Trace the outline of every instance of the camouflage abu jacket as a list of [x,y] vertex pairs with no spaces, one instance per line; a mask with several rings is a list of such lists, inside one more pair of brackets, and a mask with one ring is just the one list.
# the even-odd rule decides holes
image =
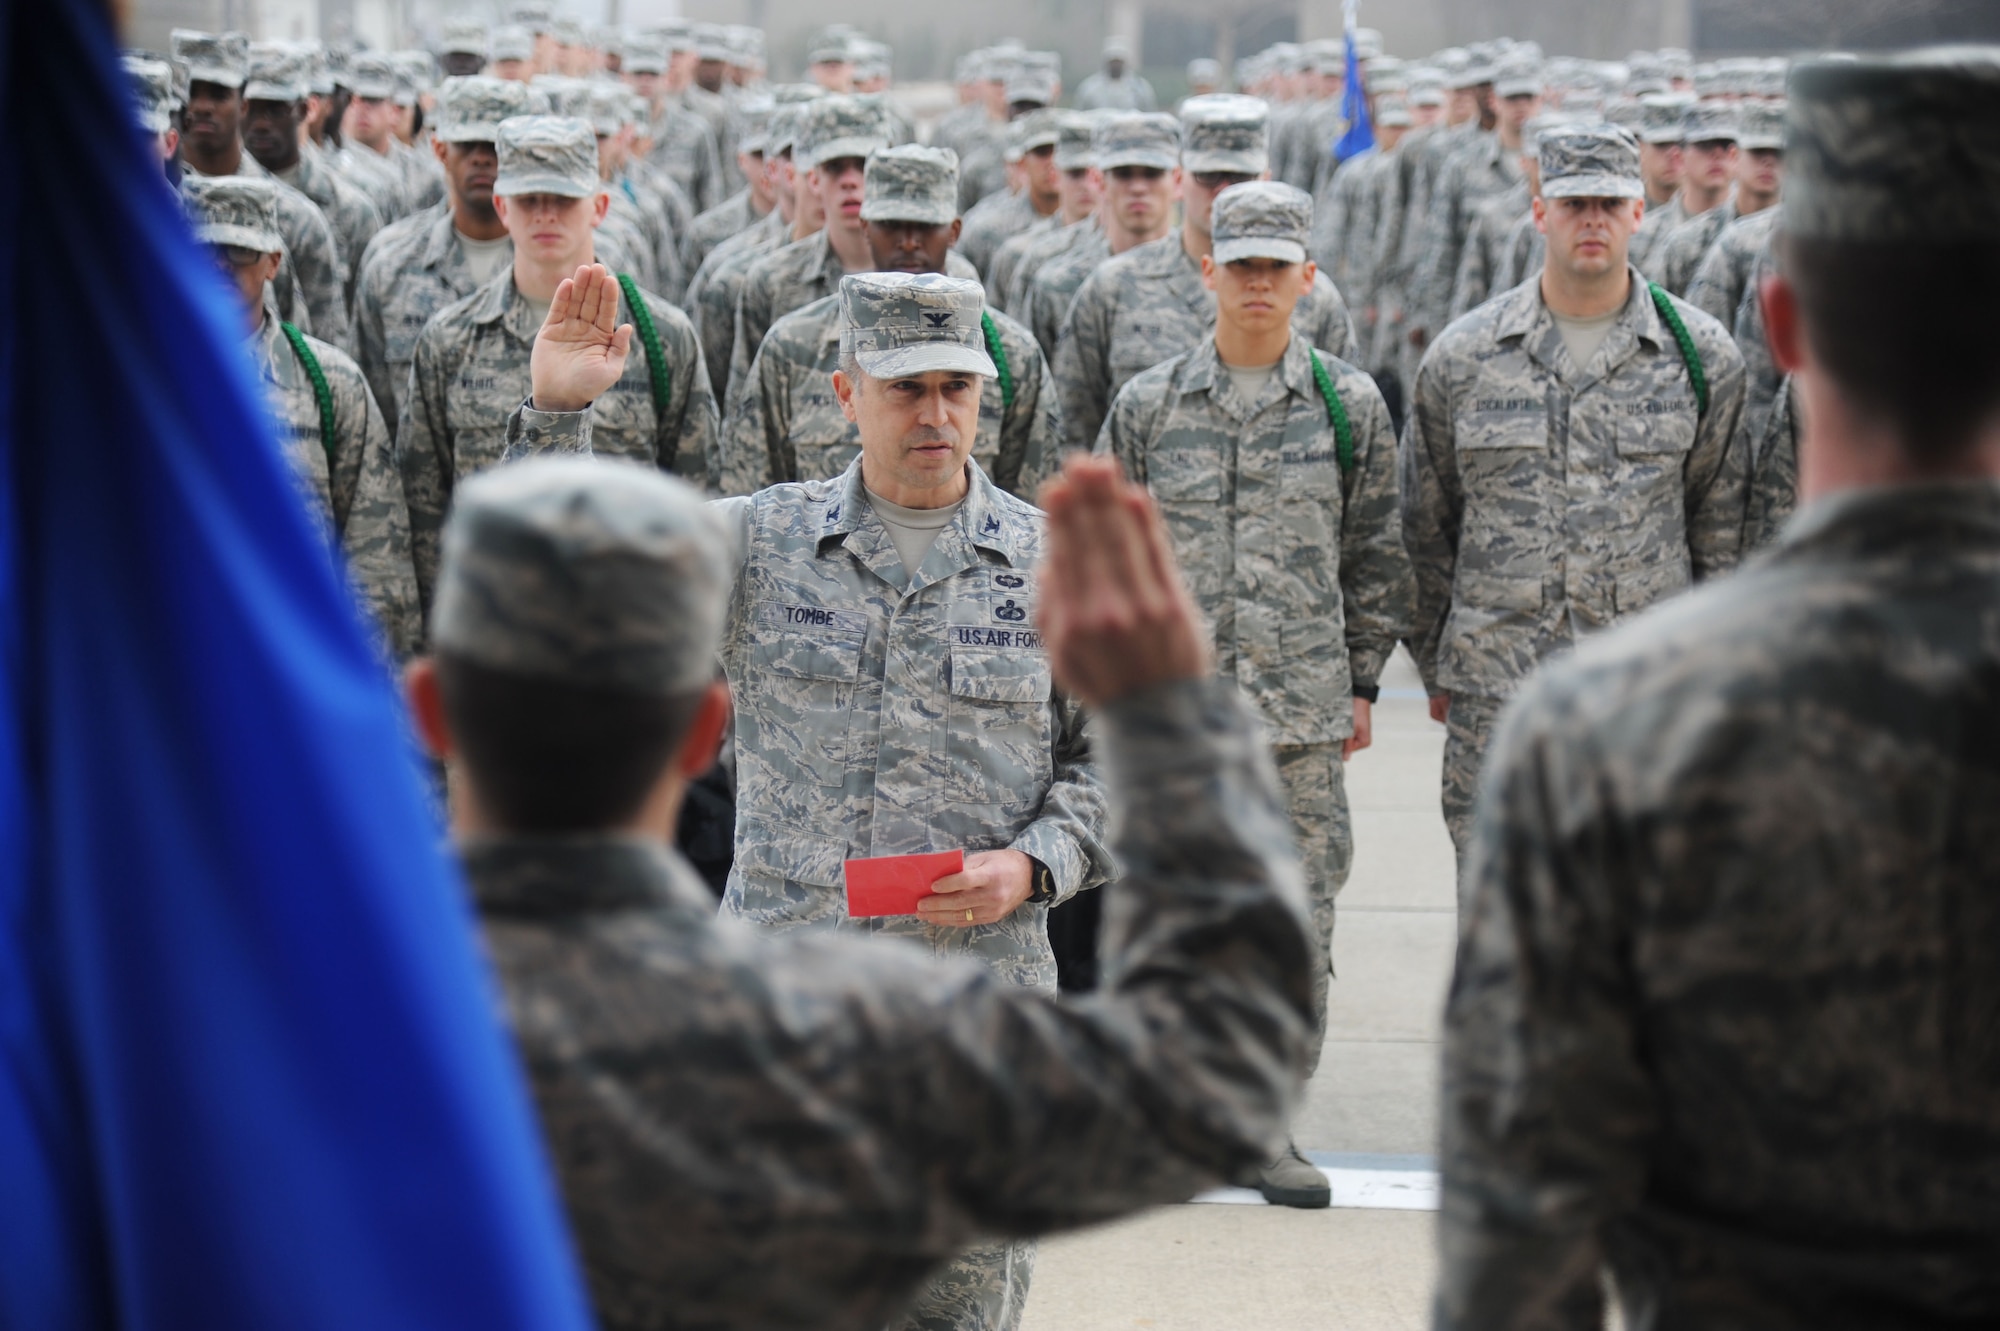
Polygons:
[[1105,803],[1077,704],[1055,690],[1036,626],[1033,573],[1044,539],[1040,513],[997,487],[974,465],[967,499],[914,578],[907,580],[895,547],[866,496],[859,459],[835,479],[779,486],[717,504],[743,555],[721,653],[737,705],[738,807],[735,859],[722,911],[770,928],[847,927],[907,938],[939,955],[975,955],[1008,981],[1053,992],[1056,972],[1046,935],[1046,905],[1025,904],[997,924],[960,929],[928,926],[911,917],[847,921],[842,883],[845,858],[1013,847],[1050,868],[1061,900],[1103,882],[1111,869],[1104,841]]
[[1698,581],[1733,568],[1740,552],[1750,461],[1735,439],[1744,396],[1743,362],[1728,334],[1700,311],[1674,303],[1700,355],[1711,399],[1700,412],[1686,361],[1635,269],[1630,296],[1591,365],[1576,367],[1534,281],[1502,294],[1447,328],[1422,360],[1401,448],[1405,541],[1418,575],[1417,615],[1409,645],[1429,690],[1505,698],[1547,656]]
[[[400,424],[397,450],[410,511],[415,563],[426,614],[438,567],[440,533],[456,480],[494,466],[519,447],[517,407],[530,395],[530,356],[541,318],[517,290],[511,264],[475,293],[438,313],[424,329],[413,353],[406,409]],[[648,308],[666,354],[670,401],[664,414],[656,409],[648,352],[635,334],[622,377],[590,408],[590,451],[600,456],[621,457],[674,472],[698,487],[706,485],[717,456],[719,425],[692,326],[681,311],[648,294]],[[618,321],[632,322],[631,310],[621,294]]]
[[[831,376],[838,367],[840,319],[838,296],[834,294],[783,317],[772,327],[729,408],[722,435],[721,491],[725,494],[749,494],[776,482],[821,480],[840,475],[860,452],[859,428],[847,420],[832,389]],[[1043,458],[1054,453],[1057,437],[1054,397],[1040,350],[1027,330],[1003,314],[989,310],[1012,380],[1012,404],[1007,404],[998,378],[984,379],[973,458],[1003,490],[1019,494],[1033,481]]]
[[[1203,285],[1199,261],[1187,254],[1179,230],[1101,264],[1079,287],[1064,321],[1053,363],[1061,404],[1065,448],[1090,450],[1118,391],[1135,375],[1193,347],[1213,330],[1215,318],[1214,295]],[[1293,332],[1308,344],[1345,360],[1354,355],[1355,332],[1342,296],[1324,275],[1317,275],[1312,293],[1297,304],[1292,319]]]
[[734,1327],[771,1331],[880,1331],[939,1266],[973,1240],[1073,1228],[1188,1195],[1263,1159],[1296,1105],[1307,1023],[1310,943],[1299,870],[1266,744],[1251,712],[1225,685],[1210,681],[1168,687],[1109,706],[1099,720],[1119,802],[1121,892],[1105,906],[1105,989],[1086,1004],[1058,1003],[1002,982],[983,966],[854,937],[801,931],[777,938],[723,919],[685,861],[663,846],[608,837],[474,839],[464,861],[559,1181],[598,1323],[609,1331]]
[[[449,203],[411,217],[416,224],[386,228],[368,249],[357,286],[354,319],[356,357],[393,435],[397,431],[410,380],[409,369],[419,335],[437,312],[472,293],[475,285],[457,236]],[[512,239],[505,240],[505,268],[512,270]]]
[[1096,447],[1118,456],[1131,476],[1150,485],[1195,596],[1214,633],[1219,670],[1259,705],[1278,744],[1324,744],[1352,734],[1352,688],[1374,685],[1395,643],[1409,630],[1415,584],[1400,525],[1395,439],[1385,406],[1370,377],[1329,355],[1320,356],[1352,426],[1354,469],[1342,473],[1334,428],[1313,374],[1307,346],[1295,335],[1261,399],[1247,403],[1218,358],[1213,339],[1134,378],[1119,394]]

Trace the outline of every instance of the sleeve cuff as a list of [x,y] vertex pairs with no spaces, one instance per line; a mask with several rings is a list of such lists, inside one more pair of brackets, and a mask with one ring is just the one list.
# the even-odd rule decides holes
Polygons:
[[1055,897],[1048,905],[1059,904],[1077,894],[1083,883],[1088,866],[1084,854],[1071,835],[1052,821],[1042,820],[1031,824],[1012,842],[1010,848],[1039,861],[1049,869],[1055,884]]
[[1357,681],[1352,684],[1352,696],[1357,699],[1367,701],[1372,705],[1379,700],[1380,686],[1374,683],[1362,683]]
[[513,461],[540,454],[591,454],[591,412],[589,406],[578,412],[547,412],[534,409],[530,397],[516,408],[507,420],[507,443],[503,461]]

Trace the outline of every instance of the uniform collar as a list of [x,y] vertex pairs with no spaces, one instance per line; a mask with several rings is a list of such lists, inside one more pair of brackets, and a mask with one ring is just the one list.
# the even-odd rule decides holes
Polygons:
[[475,294],[468,315],[474,324],[489,324],[499,321],[509,334],[518,340],[532,345],[539,328],[535,315],[515,285],[511,261]]
[[[943,531],[921,571],[923,577],[911,580],[910,589],[943,579],[948,574],[978,563],[974,550],[982,549],[998,554],[1014,567],[1025,567],[1033,561],[1032,552],[1025,550],[1017,515],[1009,512],[999,490],[975,462],[968,459],[971,486],[952,523]],[[820,549],[837,540],[894,585],[901,561],[868,496],[862,478],[862,459],[858,454],[823,502]],[[880,562],[886,551],[886,565]]]
[[634,836],[599,834],[568,837],[501,834],[468,839],[461,847],[462,862],[479,910],[488,915],[555,917],[651,908],[704,920],[713,916],[714,904],[679,854],[662,844]]
[[1977,552],[1989,558],[2000,551],[2000,480],[1975,479],[1921,482],[1846,490],[1810,502],[1787,524],[1772,547],[1769,557],[1780,561],[1818,558],[1843,554],[1853,556],[1891,555],[1908,558],[1917,550],[1942,551],[1938,558],[1947,560]]
[[817,243],[811,251],[811,261],[801,276],[808,280],[820,279],[837,288],[840,278],[845,275],[844,266],[831,244],[830,231],[824,226],[816,236]]
[[[1175,377],[1177,390],[1184,393],[1204,392],[1240,421],[1248,421],[1258,404],[1242,401],[1221,359],[1213,335],[1203,339],[1185,358]],[[1290,339],[1277,367],[1275,377],[1290,393],[1303,397],[1317,397],[1318,390],[1311,368],[1310,348],[1304,340],[1295,334]]]
[[[1539,280],[1527,282],[1502,298],[1494,329],[1495,340],[1519,339],[1524,350],[1535,360],[1555,372],[1570,364],[1561,334],[1541,295]],[[1650,295],[1648,279],[1628,264],[1631,289],[1616,323],[1600,348],[1596,361],[1615,369],[1643,342],[1656,351],[1675,341],[1659,316]],[[1586,374],[1587,367],[1571,366],[1565,381],[1579,389],[1597,380],[1598,376]]]
[[432,207],[433,217],[426,225],[422,262],[425,267],[435,270],[457,261],[462,262],[462,254],[457,243],[454,220],[450,201],[448,197]]

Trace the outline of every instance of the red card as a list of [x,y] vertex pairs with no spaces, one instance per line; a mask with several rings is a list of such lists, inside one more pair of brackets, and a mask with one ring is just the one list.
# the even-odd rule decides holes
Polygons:
[[964,871],[964,854],[961,849],[948,852],[854,859],[844,861],[849,918],[860,918],[916,914],[918,901],[931,894],[931,886],[941,879]]

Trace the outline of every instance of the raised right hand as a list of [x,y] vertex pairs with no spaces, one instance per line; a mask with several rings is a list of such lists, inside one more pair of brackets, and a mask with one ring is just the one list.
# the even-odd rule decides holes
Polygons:
[[531,352],[531,390],[534,409],[550,412],[573,412],[583,410],[614,385],[623,373],[634,330],[630,324],[615,327],[620,291],[617,281],[603,265],[586,265],[559,284]]
[[1165,527],[1149,494],[1125,480],[1116,458],[1073,453],[1066,458],[1061,473],[1041,487],[1040,502],[1049,516],[1049,549],[1038,576],[1038,621],[1057,682],[1085,703],[1098,706],[1170,681],[1205,677],[1213,668],[1206,632],[1174,557]]

